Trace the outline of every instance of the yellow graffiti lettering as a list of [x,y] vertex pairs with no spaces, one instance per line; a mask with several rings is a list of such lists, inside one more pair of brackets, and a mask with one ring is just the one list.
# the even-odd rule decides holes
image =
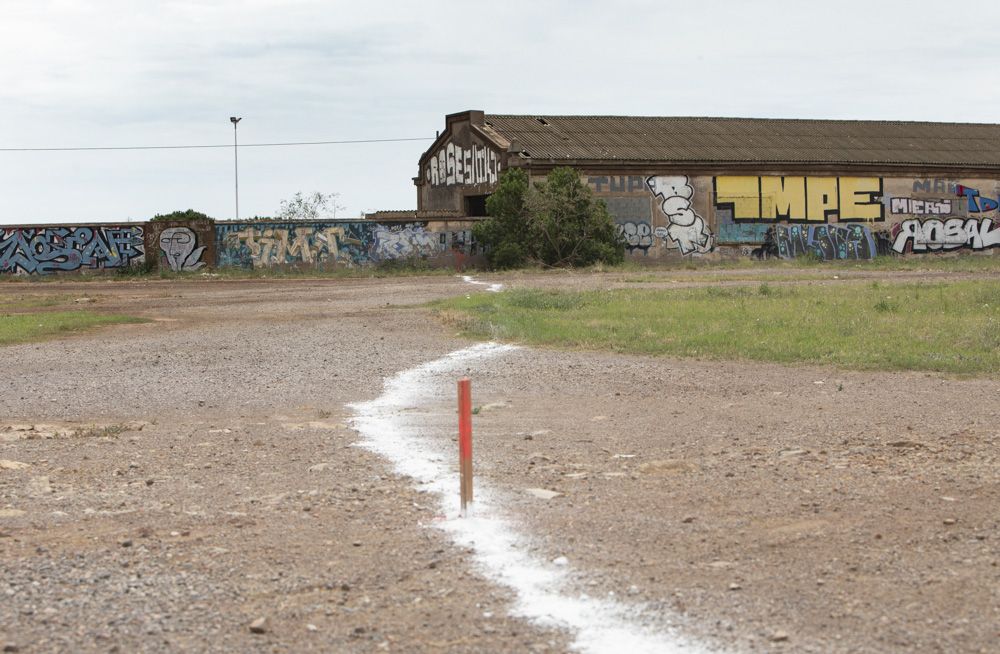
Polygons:
[[760,178],[760,192],[762,200],[762,217],[774,219],[789,219],[793,216],[806,216],[806,206],[805,177],[787,177],[769,176]]
[[868,178],[843,177],[839,179],[840,193],[840,220],[867,220],[874,221],[883,219],[884,207],[881,202],[882,190],[881,179],[872,177]]
[[810,221],[827,222],[831,215],[836,213],[839,207],[838,182],[837,177],[808,177],[807,182],[807,196],[806,200],[807,206],[806,219]]
[[819,222],[842,221],[884,221],[884,207],[882,203],[882,178],[874,177],[724,176],[715,177],[715,208],[717,212],[731,212],[732,219],[738,221],[770,221],[781,220]]
[[716,177],[716,203],[718,208],[724,205],[732,205],[735,219],[760,219],[760,178],[747,176]]

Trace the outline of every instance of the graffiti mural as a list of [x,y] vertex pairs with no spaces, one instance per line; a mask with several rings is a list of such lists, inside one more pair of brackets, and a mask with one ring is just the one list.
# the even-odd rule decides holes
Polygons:
[[441,250],[439,240],[422,226],[418,225],[410,225],[400,228],[378,225],[372,232],[373,243],[370,249],[370,257],[376,261],[417,257],[425,257],[432,256]]
[[714,236],[708,228],[703,218],[695,212],[691,204],[694,191],[687,176],[651,176],[646,179],[646,184],[650,191],[661,203],[661,210],[668,220],[668,226],[655,228],[654,234],[663,240],[665,246],[672,242],[682,255],[708,253],[714,249]]
[[496,151],[488,147],[476,145],[467,148],[449,142],[438,151],[437,155],[429,160],[425,173],[425,179],[433,186],[492,184],[497,182],[501,167],[500,160]]
[[588,176],[587,183],[595,193],[600,193],[608,192],[613,193],[629,193],[643,191],[646,187],[644,177],[636,175],[629,176]]
[[954,195],[962,195],[958,191],[959,184],[955,180],[936,178],[931,179],[922,179],[914,180],[912,186],[912,191],[916,193],[928,193]]
[[395,259],[434,257],[451,249],[461,249],[465,255],[473,248],[470,232],[430,232],[423,223],[382,224],[377,223],[278,223],[216,224],[216,235],[219,266],[234,266],[261,268],[284,265],[343,266],[363,265]]
[[952,201],[947,199],[924,199],[901,197],[893,197],[889,199],[890,211],[894,214],[927,215],[950,215],[952,212]]
[[0,228],[0,273],[37,274],[85,269],[120,268],[144,261],[143,226],[102,226],[91,227]]
[[764,221],[815,222],[884,221],[883,180],[878,177],[815,177],[793,176],[720,176],[714,178],[715,196],[715,210],[729,212],[734,221]]
[[637,249],[644,254],[648,254],[648,250],[653,244],[653,238],[651,226],[648,222],[639,222],[625,221],[616,224],[617,233],[622,237],[625,242],[625,246],[630,254],[634,254]]
[[792,258],[805,255],[813,255],[825,260],[866,259],[874,259],[878,251],[876,243],[869,228],[863,225],[852,224],[848,225],[774,225],[774,238],[779,256],[783,258]]
[[958,195],[964,197],[967,201],[967,209],[969,213],[983,213],[995,211],[1000,207],[1000,197],[994,199],[987,197],[981,196],[978,189],[958,185],[956,190]]
[[908,251],[919,252],[967,248],[978,251],[1000,246],[1000,224],[988,218],[964,218],[956,217],[945,220],[931,219],[922,222],[916,218],[901,222],[891,249],[898,254]]
[[170,269],[175,272],[186,271],[194,271],[203,267],[207,264],[200,259],[206,247],[197,245],[197,238],[195,232],[186,227],[170,227],[162,231],[159,237],[159,246],[166,258]]

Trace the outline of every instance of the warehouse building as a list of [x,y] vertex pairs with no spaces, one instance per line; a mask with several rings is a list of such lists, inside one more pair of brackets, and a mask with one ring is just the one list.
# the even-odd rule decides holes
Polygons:
[[691,256],[795,256],[809,253],[830,260],[967,250],[993,254],[1000,243],[997,215],[1000,208],[1000,125],[885,121],[813,120],[602,116],[551,116],[495,115],[476,110],[447,115],[444,130],[419,160],[417,216],[474,219],[485,215],[486,200],[505,169],[519,167],[538,180],[559,165],[575,167],[594,194],[603,200],[626,241],[629,255],[643,262]]

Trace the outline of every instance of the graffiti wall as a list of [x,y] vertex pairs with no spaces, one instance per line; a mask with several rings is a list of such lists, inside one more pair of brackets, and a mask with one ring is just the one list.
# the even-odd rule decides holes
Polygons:
[[216,228],[216,243],[218,250],[218,265],[257,268],[284,266],[348,267],[382,263],[389,260],[436,259],[457,253],[461,257],[469,257],[477,252],[469,229],[432,231],[425,222],[389,224],[372,222],[256,223],[217,223]]
[[430,158],[424,172],[426,181],[434,186],[497,184],[501,165],[496,151],[488,146],[473,144],[467,148],[449,141],[439,149],[435,155]]
[[892,243],[892,250],[900,254],[907,252],[920,253],[930,251],[943,251],[967,248],[974,251],[986,250],[1000,246],[1000,224],[996,224],[992,218],[970,218],[954,217],[946,220],[932,219],[922,221],[915,219],[906,220],[899,224]]
[[815,223],[884,220],[883,179],[878,177],[761,176],[719,176],[714,178],[715,211],[727,212],[733,222],[781,221]]
[[783,258],[791,258],[807,255],[814,256],[824,260],[863,260],[874,259],[878,253],[876,242],[868,226],[856,224],[843,225],[779,225],[774,227],[774,238],[779,256]]
[[157,269],[178,272],[188,272],[214,266],[216,257],[214,223],[208,219],[198,221],[152,221],[146,224],[145,245],[148,260],[156,262]]
[[686,175],[589,175],[583,179],[595,195],[605,202],[607,208],[626,244],[627,254],[644,259],[675,255],[703,255],[715,250],[715,236],[696,203],[699,198],[695,183]]
[[30,275],[40,275],[58,272],[105,269],[117,269],[144,262],[144,228],[137,225],[102,225],[93,226],[0,227],[0,273]]

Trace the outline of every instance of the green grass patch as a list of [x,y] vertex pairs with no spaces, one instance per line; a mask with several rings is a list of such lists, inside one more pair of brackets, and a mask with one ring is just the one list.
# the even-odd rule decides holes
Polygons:
[[127,316],[102,314],[90,311],[62,311],[58,312],[33,313],[9,315],[0,315],[0,345],[6,345],[40,340],[69,333],[74,333],[104,325],[143,322],[143,319]]
[[877,283],[819,287],[755,285],[668,290],[638,289],[571,292],[524,290],[474,295],[433,303],[441,317],[474,337],[571,348],[612,350],[616,352],[689,357],[825,364],[861,370],[923,370],[965,375],[995,375],[1000,373],[1000,281],[960,281],[881,284]]

